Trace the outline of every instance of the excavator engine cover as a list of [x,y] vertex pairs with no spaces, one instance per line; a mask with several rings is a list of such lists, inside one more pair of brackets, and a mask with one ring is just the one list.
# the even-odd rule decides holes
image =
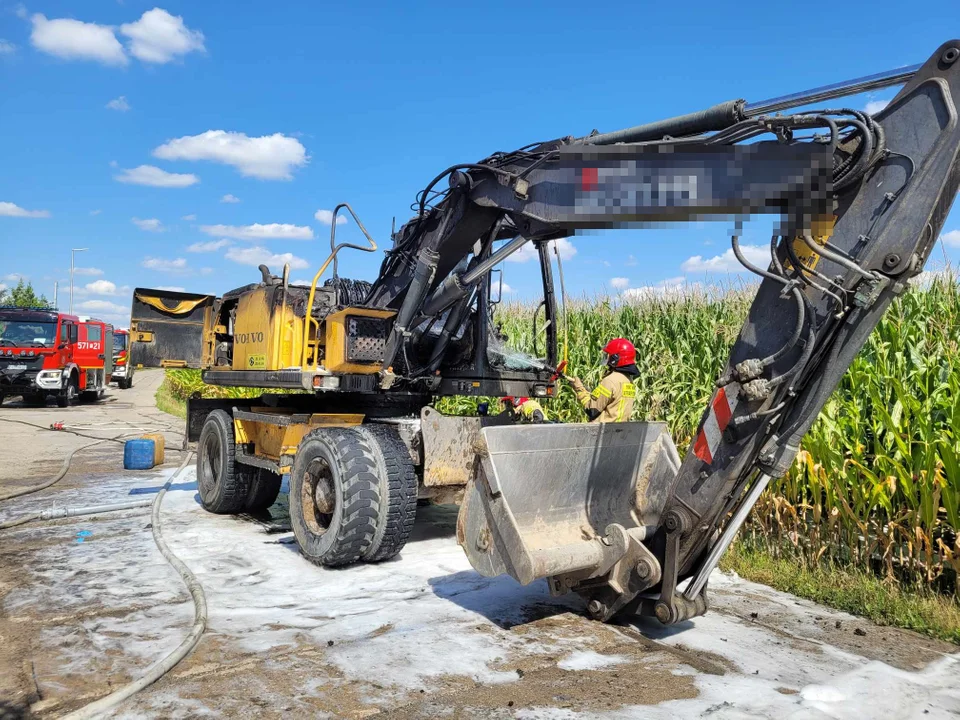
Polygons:
[[566,576],[565,590],[579,582],[607,574],[632,548],[647,557],[639,541],[655,533],[681,461],[664,423],[632,422],[489,427],[483,429],[475,470],[467,488],[458,521],[458,538],[475,570],[488,577],[507,573],[523,584],[545,577]]

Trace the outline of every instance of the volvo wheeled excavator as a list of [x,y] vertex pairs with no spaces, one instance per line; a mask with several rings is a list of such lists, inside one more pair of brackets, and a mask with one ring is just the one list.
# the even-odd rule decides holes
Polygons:
[[[553,593],[578,592],[592,617],[605,621],[625,613],[649,614],[669,625],[706,612],[708,578],[764,487],[791,466],[804,435],[890,303],[925,266],[960,184],[960,39],[945,43],[920,65],[762,102],[735,100],[690,114],[613,132],[564,137],[446,168],[416,197],[414,217],[394,233],[373,283],[339,277],[336,259],[345,248],[373,251],[377,246],[349,205],[338,206],[331,224],[331,252],[309,285],[290,284],[288,269],[219,296],[136,289],[132,309],[132,363],[141,366],[199,367],[208,384],[273,389],[254,399],[195,399],[188,406],[187,437],[197,442],[199,491],[204,508],[220,514],[264,510],[276,499],[282,475],[289,473],[291,524],[304,557],[325,566],[384,560],[399,554],[413,526],[418,499],[460,503],[457,538],[474,568],[484,575],[508,574],[523,584],[545,577]],[[551,397],[556,389],[558,316],[551,243],[582,231],[717,219],[738,222],[757,213],[778,216],[764,263],[747,260],[734,230],[730,242],[736,258],[762,281],[691,445],[681,457],[663,423],[517,424],[509,416],[449,417],[432,407],[436,397],[453,395]],[[542,357],[520,357],[507,349],[495,321],[495,266],[530,243],[540,258],[545,333]],[[838,98],[895,84],[903,86],[888,106],[874,115],[832,103]],[[369,246],[336,242],[338,212],[350,212]]]

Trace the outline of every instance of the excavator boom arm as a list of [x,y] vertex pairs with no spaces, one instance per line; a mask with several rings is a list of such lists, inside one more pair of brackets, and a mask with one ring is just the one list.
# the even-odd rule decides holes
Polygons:
[[[563,479],[576,490],[529,505],[530,483],[514,479],[533,458],[507,466],[538,443],[571,456],[567,465],[593,477],[598,461],[577,466],[587,445],[623,448],[609,433],[578,439],[553,428],[531,430],[521,444],[497,428],[485,431],[488,448],[463,508],[461,541],[475,567],[489,574],[506,571],[522,581],[549,576],[553,589],[574,589],[590,598],[591,613],[605,619],[626,609],[640,609],[670,623],[704,612],[706,578],[767,482],[790,468],[802,439],[886,309],[925,265],[960,184],[958,101],[960,97],[960,40],[944,44],[915,72],[891,103],[876,116],[850,109],[827,109],[792,115],[747,117],[743,106],[733,107],[727,125],[713,133],[627,143],[647,132],[560,140],[449,170],[446,197],[402,228],[394,246],[404,262],[388,263],[370,298],[400,310],[383,367],[388,372],[415,324],[458,303],[491,266],[531,240],[553,239],[587,229],[775,213],[781,218],[766,261],[750,264],[739,247],[739,229],[730,238],[734,254],[763,280],[689,449],[670,475],[656,518],[637,528],[614,512],[597,512],[600,480]],[[534,523],[569,522],[573,517],[593,530],[550,546],[524,535]],[[632,473],[627,450],[608,449],[605,473]],[[489,248],[479,272],[454,272],[453,267],[481,245]],[[656,455],[660,437],[642,433],[630,441]],[[611,502],[627,503],[634,486],[630,487]],[[624,572],[622,560],[627,556],[638,570]],[[572,510],[559,521],[559,505]],[[681,594],[677,586],[687,577],[692,578]]]

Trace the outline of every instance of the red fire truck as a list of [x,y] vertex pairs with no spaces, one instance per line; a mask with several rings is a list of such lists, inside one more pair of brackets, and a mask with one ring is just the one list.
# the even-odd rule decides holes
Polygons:
[[113,332],[113,364],[112,381],[115,381],[120,389],[129,389],[132,385],[133,381],[134,367],[129,362],[129,332],[124,329],[115,329]]
[[111,378],[113,327],[97,319],[80,317],[43,308],[0,307],[0,404],[5,396],[21,395],[27,403],[45,403],[48,397],[54,397],[59,407],[66,407],[80,399],[94,400],[102,396]]

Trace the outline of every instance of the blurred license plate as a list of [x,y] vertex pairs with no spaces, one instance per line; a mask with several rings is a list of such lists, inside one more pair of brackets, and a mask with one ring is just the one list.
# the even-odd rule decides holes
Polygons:
[[27,366],[24,364],[12,364],[7,366],[8,371],[9,370],[25,370]]

